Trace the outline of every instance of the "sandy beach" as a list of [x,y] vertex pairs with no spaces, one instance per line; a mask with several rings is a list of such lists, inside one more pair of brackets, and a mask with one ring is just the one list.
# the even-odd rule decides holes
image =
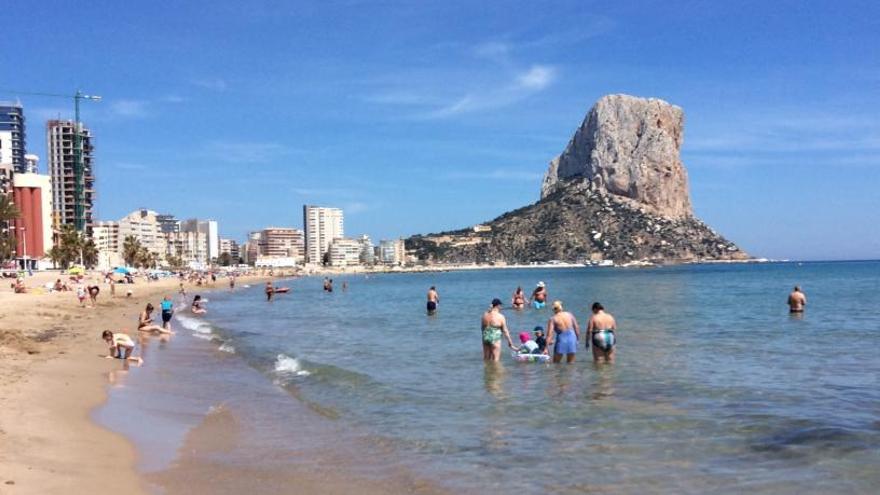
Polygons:
[[[123,489],[128,493],[147,493],[135,469],[136,453],[132,445],[123,437],[98,426],[90,418],[91,412],[105,401],[109,373],[129,366],[121,361],[101,358],[107,352],[99,332],[105,329],[123,330],[135,337],[138,312],[149,302],[158,303],[162,296],[176,294],[178,280],[168,279],[148,283],[138,278],[135,285],[116,285],[116,297],[111,298],[109,287],[103,283],[96,308],[80,308],[74,292],[47,293],[41,290],[32,290],[27,294],[15,294],[6,287],[0,294],[0,448],[0,493],[20,494],[69,493],[111,493]],[[59,277],[57,272],[36,274],[25,281],[33,289]],[[124,297],[128,288],[132,289],[132,297]]]

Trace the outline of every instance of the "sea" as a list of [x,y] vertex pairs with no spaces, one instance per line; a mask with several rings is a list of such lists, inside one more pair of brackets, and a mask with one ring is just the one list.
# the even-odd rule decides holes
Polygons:
[[[208,315],[197,318],[180,309],[173,322],[176,336],[140,342],[147,365],[111,376],[110,400],[94,414],[99,422],[131,438],[140,453],[139,469],[158,474],[178,464],[187,433],[220,407],[236,417],[237,440],[209,454],[218,466],[252,464],[268,469],[333,469],[378,481],[405,476],[450,493],[877,493],[880,479],[880,261],[686,265],[643,268],[538,268],[334,276],[334,292],[323,292],[321,276],[275,281],[292,290],[267,303],[261,285],[206,291]],[[585,328],[590,305],[598,300],[618,320],[616,363],[594,364],[582,341],[573,364],[517,363],[504,349],[500,364],[482,363],[479,319],[494,297],[501,298],[512,336],[547,323],[551,310],[513,310],[508,303],[518,285],[529,294],[538,282],[545,282],[551,301],[560,300]],[[809,300],[805,314],[789,314],[786,299],[794,285],[801,285]],[[434,285],[442,297],[436,315],[425,314],[425,293]]]

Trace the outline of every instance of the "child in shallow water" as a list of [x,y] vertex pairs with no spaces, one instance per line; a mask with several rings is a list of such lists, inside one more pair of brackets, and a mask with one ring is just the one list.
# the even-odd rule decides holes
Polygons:
[[535,341],[530,339],[528,332],[520,332],[519,337],[521,344],[517,351],[521,354],[536,354],[540,353],[539,346]]

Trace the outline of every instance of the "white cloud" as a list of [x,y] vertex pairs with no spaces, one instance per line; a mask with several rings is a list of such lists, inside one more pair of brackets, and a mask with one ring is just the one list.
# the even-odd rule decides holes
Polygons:
[[527,71],[514,74],[512,79],[505,82],[496,87],[483,88],[479,91],[468,93],[448,104],[428,113],[424,118],[444,118],[480,110],[504,107],[522,100],[549,87],[554,81],[556,77],[556,71],[554,67],[543,65],[533,65]]
[[542,90],[552,83],[555,78],[556,71],[553,67],[538,65],[533,65],[527,72],[519,74],[517,77],[517,82],[523,89]]
[[190,80],[190,83],[194,85],[202,88],[220,92],[224,91],[228,89],[228,85],[226,81],[220,78],[199,78]]
[[149,116],[148,103],[142,100],[119,99],[110,101],[108,107],[110,117],[131,118],[141,118]]
[[200,154],[207,157],[226,162],[243,164],[266,163],[281,159],[296,151],[280,143],[268,142],[212,141],[204,144]]

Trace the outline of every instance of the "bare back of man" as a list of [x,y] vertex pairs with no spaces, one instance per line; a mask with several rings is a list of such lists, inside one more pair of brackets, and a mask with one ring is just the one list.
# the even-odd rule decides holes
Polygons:
[[790,308],[790,312],[795,313],[799,313],[804,311],[806,304],[806,297],[798,285],[793,290],[788,297],[788,304]]

